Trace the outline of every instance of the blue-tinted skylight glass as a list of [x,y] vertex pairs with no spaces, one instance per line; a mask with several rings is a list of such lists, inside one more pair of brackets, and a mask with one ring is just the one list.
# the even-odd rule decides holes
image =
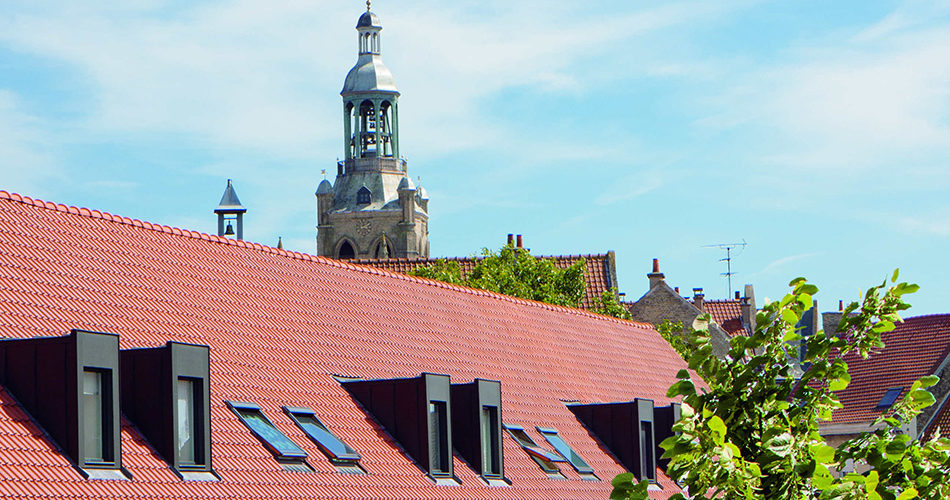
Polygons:
[[329,431],[315,416],[312,412],[307,409],[298,409],[284,408],[293,421],[316,443],[323,453],[327,455],[331,460],[356,461],[360,459],[360,455],[353,449]]
[[877,408],[888,408],[894,404],[899,396],[903,390],[903,387],[896,387],[894,388],[889,388],[882,398],[880,402],[878,403]]
[[261,412],[259,408],[254,408],[247,405],[232,405],[232,407],[245,425],[276,455],[280,458],[299,459],[307,458],[307,454],[284,434],[277,429]]
[[592,467],[569,446],[559,435],[556,430],[538,428],[539,431],[554,448],[559,454],[566,458],[569,463],[579,472],[584,473],[593,473]]
[[536,463],[546,472],[551,473],[559,473],[559,469],[554,462],[565,462],[566,459],[554,452],[540,448],[522,427],[504,424],[504,427],[509,434]]

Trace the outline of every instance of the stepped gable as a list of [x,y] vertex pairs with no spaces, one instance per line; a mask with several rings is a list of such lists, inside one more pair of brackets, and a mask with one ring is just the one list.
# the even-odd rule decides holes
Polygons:
[[[835,411],[832,422],[839,423],[872,421],[883,411],[877,406],[887,391],[892,388],[903,388],[898,398],[903,398],[914,381],[924,376],[935,374],[950,354],[950,313],[907,318],[893,330],[882,335],[885,349],[874,351],[868,359],[863,359],[856,353],[849,353],[844,359],[848,364],[851,381],[848,387],[837,394],[844,407]],[[927,422],[918,422],[921,426]]]
[[[539,259],[553,259],[557,268],[564,270],[584,258],[585,264],[585,276],[586,290],[580,305],[581,309],[591,310],[596,306],[595,299],[600,297],[611,288],[617,288],[617,282],[613,254],[611,252],[602,254],[535,256]],[[407,273],[417,268],[430,265],[439,260],[458,263],[463,277],[471,272],[483,257],[451,257],[447,258],[410,259],[406,258],[380,259],[356,259],[348,261],[356,264],[375,267],[397,273]]]
[[[659,406],[671,403],[664,393],[684,363],[657,333],[646,325],[396,274],[377,269],[33,199],[0,191],[0,335],[7,338],[62,336],[75,328],[119,334],[121,348],[156,347],[171,341],[209,345],[212,464],[219,481],[181,481],[138,431],[123,419],[121,434],[122,461],[132,480],[86,480],[6,390],[0,390],[0,493],[7,498],[165,498],[482,499],[606,499],[612,477],[623,471],[615,458],[579,423],[563,401],[603,402],[650,398]],[[537,442],[547,444],[533,426],[555,427],[602,480],[585,482],[568,466],[561,467],[567,480],[552,480],[506,435],[503,441],[505,475],[512,485],[489,487],[456,455],[457,486],[435,485],[335,379],[334,375],[369,378],[416,377],[422,372],[447,373],[454,383],[467,383],[477,377],[501,381],[504,422],[522,425]],[[313,474],[286,471],[223,403],[228,399],[255,402],[274,425],[307,453]],[[281,412],[282,405],[312,408],[327,427],[359,453],[367,475],[339,474],[309,439]],[[679,489],[659,470],[656,498],[667,498]]]

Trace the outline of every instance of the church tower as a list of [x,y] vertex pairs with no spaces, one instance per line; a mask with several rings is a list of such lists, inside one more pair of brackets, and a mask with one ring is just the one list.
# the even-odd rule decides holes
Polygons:
[[398,113],[398,99],[400,95],[391,72],[383,63],[380,54],[380,23],[367,0],[367,10],[358,20],[359,57],[357,63],[348,73],[341,93],[343,105],[344,160],[338,162],[335,183],[323,179],[316,192],[318,211],[318,255],[341,259],[364,258],[420,258],[429,256],[428,229],[428,198],[421,186],[417,189],[408,176],[406,162],[400,155]]

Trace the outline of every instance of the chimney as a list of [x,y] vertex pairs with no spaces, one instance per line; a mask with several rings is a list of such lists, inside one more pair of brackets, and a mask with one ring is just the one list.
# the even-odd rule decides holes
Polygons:
[[839,300],[839,312],[843,312],[844,307],[843,304],[843,300]]
[[659,271],[659,263],[657,258],[654,258],[652,265],[652,272],[647,275],[649,280],[649,288],[652,289],[665,279],[664,274]]
[[514,246],[514,235],[510,233],[507,236],[507,245],[510,246]]
[[675,287],[674,290],[676,294],[679,294],[680,292],[679,287]]
[[700,310],[704,312],[704,299],[703,288],[693,288],[694,295],[693,300],[693,305]]
[[740,300],[740,293],[737,289],[734,293],[734,296],[735,300]]
[[741,298],[740,307],[742,324],[750,333],[754,331],[756,324],[756,309],[754,297],[754,290],[752,284],[745,284],[745,290],[744,297]]
[[517,248],[523,248],[523,240],[522,235],[518,234],[517,237]]

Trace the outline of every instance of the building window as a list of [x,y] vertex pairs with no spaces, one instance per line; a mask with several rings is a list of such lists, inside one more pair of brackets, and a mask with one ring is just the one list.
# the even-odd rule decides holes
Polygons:
[[875,409],[886,409],[891,407],[895,403],[897,399],[903,391],[903,387],[896,387],[892,388],[889,388],[883,396]]
[[500,429],[498,427],[498,406],[482,406],[481,417],[481,443],[482,453],[483,475],[499,478],[502,476],[501,465],[501,452],[499,446],[500,441],[499,436]]
[[369,204],[371,201],[371,192],[366,186],[362,186],[357,193],[357,203],[362,205],[363,204]]
[[432,455],[432,475],[449,475],[451,471],[449,464],[452,457],[448,441],[448,433],[447,410],[446,402],[442,401],[429,401],[429,422],[430,452]]
[[539,447],[523,428],[519,426],[504,424],[505,429],[514,440],[519,444],[529,457],[533,459],[545,473],[552,477],[563,478],[559,468],[555,463],[566,462],[566,459],[556,453]]
[[110,435],[111,437],[111,396],[109,388],[111,377],[111,372],[107,371],[85,369],[83,373],[83,394],[82,398],[83,416],[84,457],[88,463],[112,463],[111,451]]
[[641,478],[645,478],[655,482],[656,479],[656,470],[653,457],[654,453],[652,422],[644,421],[640,421],[640,445],[641,467]]
[[597,480],[592,467],[569,446],[561,437],[556,429],[537,427],[537,429],[554,448],[557,452],[567,460],[583,479]]
[[259,406],[252,403],[227,401],[229,406],[239,418],[277,459],[280,463],[289,465],[291,470],[300,470],[294,466],[305,465],[306,453],[288,437],[275,427],[271,421],[263,414]]
[[[284,406],[284,411],[298,427],[300,427],[329,459],[335,466],[358,467],[358,462],[361,457],[356,451],[336,436],[316,417],[314,412],[308,408],[295,408]],[[345,472],[357,472],[347,470]]]
[[338,254],[338,258],[343,260],[350,259],[355,259],[356,253],[353,247],[349,241],[344,241],[341,245]]
[[203,433],[201,428],[203,414],[201,404],[203,394],[200,379],[180,377],[177,382],[176,391],[177,433],[177,443],[179,462],[182,467],[195,466],[201,466],[205,463],[202,448],[202,439]]

